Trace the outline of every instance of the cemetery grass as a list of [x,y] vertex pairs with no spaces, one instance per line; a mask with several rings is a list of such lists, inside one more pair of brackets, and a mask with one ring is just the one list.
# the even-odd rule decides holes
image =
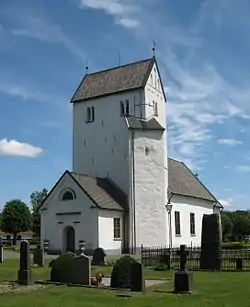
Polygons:
[[[26,294],[8,295],[8,294],[1,296],[1,306],[6,307],[12,307],[16,306],[21,307],[42,307],[46,304],[47,307],[57,306],[64,307],[72,306],[101,307],[120,306],[137,307],[135,306],[144,307],[158,306],[187,307],[248,307],[249,303],[248,287],[250,275],[249,273],[223,272],[224,273],[204,272],[195,272],[196,289],[198,290],[191,295],[174,295],[171,293],[161,293],[153,291],[155,290],[173,290],[173,284],[171,283],[158,287],[147,289],[147,293],[133,298],[126,299],[116,297],[119,292],[115,291],[99,290],[92,289],[60,286],[48,286],[48,288],[35,292],[31,292]],[[165,274],[163,271],[161,274]]]
[[[149,307],[153,306],[192,307],[249,307],[249,287],[250,273],[246,272],[218,272],[194,272],[195,286],[195,292],[191,295],[174,295],[171,293],[164,293],[154,292],[155,289],[173,291],[173,283],[169,283],[158,287],[147,289],[146,295],[140,295],[131,299],[117,298],[117,291],[112,291],[93,289],[71,287],[59,286],[49,286],[45,289],[34,292],[13,295],[7,294],[1,296],[1,301],[0,305],[6,307],[12,307],[16,306],[23,307],[43,307],[46,301],[47,307],[58,306],[62,307],[75,306],[97,307],[121,306],[136,307],[134,306]],[[19,263],[17,259],[9,259],[0,265],[0,280],[16,280],[18,267]],[[48,279],[50,270],[48,267],[32,269],[33,280],[37,280]],[[173,278],[173,273],[169,272],[158,272],[148,269],[145,272],[146,278],[150,277]],[[111,272],[111,268],[104,267],[107,275]],[[99,267],[94,270],[103,270],[104,268]],[[50,261],[46,259],[46,264]]]

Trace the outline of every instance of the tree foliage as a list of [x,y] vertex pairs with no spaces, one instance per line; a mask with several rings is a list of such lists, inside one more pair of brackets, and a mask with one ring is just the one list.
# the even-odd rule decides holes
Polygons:
[[250,211],[248,210],[244,211],[242,210],[238,210],[236,211],[223,211],[221,215],[222,224],[223,240],[223,241],[227,242],[240,241],[246,240],[245,239],[250,236]]
[[13,235],[13,243],[15,246],[16,240],[16,238],[17,234],[21,232],[30,230],[31,222],[31,215],[28,207],[25,203],[18,199],[13,199],[6,203],[3,210],[1,214],[1,227],[3,231],[9,233]]
[[46,197],[48,193],[47,189],[44,188],[43,190],[34,192],[31,194],[30,199],[31,204],[32,208],[32,231],[37,235],[35,236],[40,236],[40,217],[39,208],[43,201]]

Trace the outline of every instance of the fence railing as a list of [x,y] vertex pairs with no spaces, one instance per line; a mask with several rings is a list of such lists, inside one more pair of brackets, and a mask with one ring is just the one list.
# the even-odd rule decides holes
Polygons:
[[[170,262],[171,268],[177,270],[180,268],[180,261],[179,248],[175,248],[155,247],[148,248],[141,246],[141,260],[143,265],[149,267],[154,267],[162,263],[166,263],[166,259],[171,259]],[[221,271],[250,271],[250,249],[223,249],[221,252]],[[201,247],[185,247],[188,252],[186,266],[187,269],[192,271],[196,270],[200,270]]]

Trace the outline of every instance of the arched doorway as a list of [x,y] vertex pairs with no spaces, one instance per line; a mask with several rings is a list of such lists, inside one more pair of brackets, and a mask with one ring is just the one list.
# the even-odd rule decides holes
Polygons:
[[73,227],[71,226],[69,226],[65,228],[65,247],[66,251],[73,252],[75,252],[75,231]]

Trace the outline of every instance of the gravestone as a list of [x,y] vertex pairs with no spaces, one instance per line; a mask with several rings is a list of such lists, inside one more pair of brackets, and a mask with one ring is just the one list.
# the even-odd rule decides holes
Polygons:
[[39,266],[39,267],[43,267],[44,265],[44,252],[42,248],[41,248],[39,244],[34,250],[33,253],[33,263]]
[[74,284],[89,285],[91,285],[91,271],[90,258],[84,254],[79,255],[81,256],[76,256],[72,261],[72,281],[70,281]]
[[205,270],[216,270],[220,271],[222,264],[222,233],[221,218],[220,214],[217,213],[213,214],[204,214],[202,220],[202,227],[201,246],[200,265],[200,269]]
[[74,254],[69,252],[61,255],[53,261],[51,271],[51,281],[56,282],[76,284],[87,285],[91,285],[91,273],[90,258],[83,254],[77,256]]
[[20,245],[20,267],[18,273],[18,283],[21,285],[28,285],[32,284],[31,270],[30,265],[30,254],[29,243],[26,241],[22,241]]
[[137,262],[136,262],[132,264],[131,271],[131,291],[140,292],[144,292],[145,290],[145,282],[143,266],[141,263]]
[[184,245],[180,245],[180,249],[178,252],[178,253],[180,257],[180,270],[175,273],[174,293],[191,293],[191,290],[193,282],[193,273],[186,270],[186,265],[188,253],[188,251],[186,251],[186,246]]
[[106,254],[104,250],[104,249],[99,247],[95,249],[93,254],[92,265],[97,266],[104,266],[105,264],[105,260]]
[[3,263],[4,260],[3,249],[2,239],[0,237],[0,263]]

